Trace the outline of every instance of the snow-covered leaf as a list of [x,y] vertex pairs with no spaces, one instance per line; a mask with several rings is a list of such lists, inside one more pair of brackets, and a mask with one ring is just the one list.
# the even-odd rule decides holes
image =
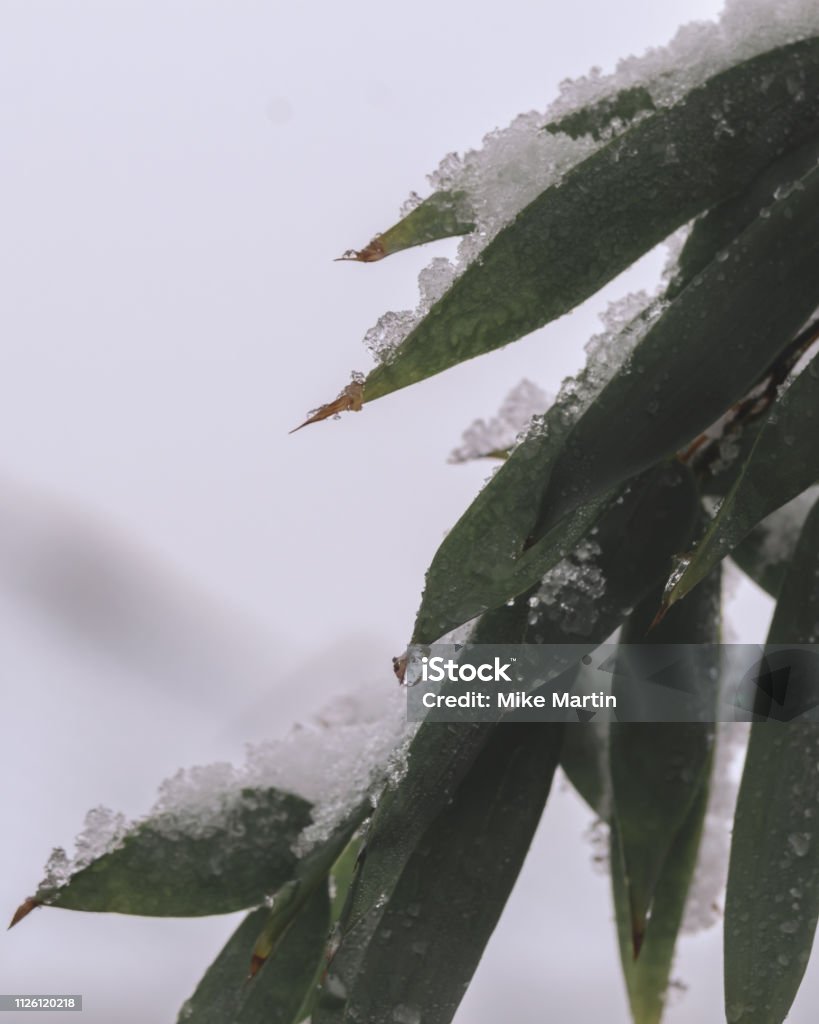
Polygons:
[[[423,832],[389,892],[375,928],[371,929],[367,918],[354,920],[329,968],[324,999],[320,999],[312,1019],[318,1024],[357,1018],[376,1024],[425,1022],[429,1024],[449,1024],[470,981],[515,882],[541,815],[557,762],[562,727],[554,724],[529,723],[493,726],[490,737],[451,800]],[[348,956],[351,945],[358,954],[359,931],[367,934],[367,943],[359,955]]]
[[34,896],[38,903],[67,909],[158,916],[197,916],[226,913],[256,905],[291,877],[297,860],[291,848],[310,820],[310,803],[297,796],[274,789],[245,789],[232,795],[219,809],[218,817],[210,818],[205,814],[180,817],[170,812],[157,814],[117,834],[107,830],[86,834],[98,847],[65,868],[53,857],[49,876]]
[[[525,552],[521,553],[532,515],[526,516],[528,496],[537,473],[539,450],[528,466],[520,446],[441,545],[430,568],[414,631],[414,642],[432,642],[487,609],[495,608],[540,583],[547,571],[554,570],[549,586],[564,586],[571,600],[574,579],[589,579],[573,552],[577,545],[591,529],[598,528],[593,541],[603,550],[595,569],[606,577],[628,563],[641,587],[650,588],[672,554],[684,548],[693,513],[695,497],[691,478],[681,469],[663,467],[640,478],[610,503],[591,503]],[[558,596],[553,603],[564,624],[563,637],[575,629]],[[583,603],[597,604],[588,588]],[[605,608],[610,595],[607,590],[599,606]],[[634,603],[646,593],[638,588]],[[504,535],[503,524],[509,526],[509,536]],[[608,538],[617,538],[610,549]]]
[[558,454],[549,479],[537,535],[542,535],[565,515],[692,441],[754,386],[819,305],[819,235],[813,227],[819,214],[819,169],[814,169],[768,209],[768,216],[760,216],[678,295],[635,348],[631,357],[579,418]]
[[642,85],[635,85],[583,107],[547,124],[544,129],[554,134],[564,133],[573,138],[589,135],[598,140],[634,121],[638,116],[655,110],[656,106],[649,89]]
[[658,110],[586,158],[538,196],[505,226],[414,327],[408,319],[381,350],[384,360],[365,379],[364,398],[368,402],[521,337],[570,310],[693,217],[749,184],[771,161],[815,136],[819,111],[819,39],[810,39],[771,51],[714,76],[670,108]]

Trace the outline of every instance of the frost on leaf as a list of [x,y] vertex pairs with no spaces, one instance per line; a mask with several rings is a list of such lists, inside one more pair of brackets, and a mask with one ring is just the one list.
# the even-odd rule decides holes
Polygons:
[[585,636],[591,634],[599,616],[599,603],[606,590],[606,580],[596,560],[602,552],[599,544],[593,540],[583,540],[569,556],[556,564],[545,576],[538,591],[530,597],[529,625],[535,629],[543,617],[558,624],[561,630],[567,634]]
[[[462,236],[452,273],[453,282],[480,254],[495,236],[547,188],[558,185],[567,173],[635,121],[674,104],[712,76],[771,49],[819,34],[819,7],[811,0],[728,0],[718,21],[698,21],[681,27],[668,45],[620,60],[612,75],[594,67],[585,77],[561,82],[559,95],[548,107],[519,115],[507,127],[488,132],[479,148],[447,155],[428,177],[432,194],[422,202],[414,192],[402,211],[402,220],[363,249],[346,253],[345,258],[371,262],[402,248],[443,237]],[[392,333],[393,347],[404,339],[414,325],[402,319],[406,330]],[[679,159],[671,146],[668,161]],[[800,102],[799,89],[794,90],[794,102]],[[558,129],[572,127],[572,135]]]

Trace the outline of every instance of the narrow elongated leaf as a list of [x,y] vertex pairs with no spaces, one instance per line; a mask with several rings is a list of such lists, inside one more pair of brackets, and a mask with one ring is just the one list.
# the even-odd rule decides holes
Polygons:
[[[437,814],[442,812],[499,726],[493,725],[424,723],[410,746],[406,774],[398,786],[385,792],[375,814],[359,872],[343,916],[344,937],[326,985],[328,999],[321,1020],[340,1020],[350,987],[366,957],[390,900],[418,844]],[[533,590],[483,615],[470,638],[473,643],[538,643],[588,645],[589,651],[607,638],[633,607],[660,583],[672,553],[685,545],[692,532],[697,500],[688,472],[679,467],[657,470],[647,482],[640,502],[623,501],[623,516],[614,518],[595,536],[606,581],[605,598],[596,603],[591,623],[565,613],[550,616],[547,605],[539,605],[537,612],[529,605]],[[568,591],[562,600],[571,600]]]
[[[815,722],[754,722],[739,793],[732,840],[726,906],[725,937],[725,984],[727,1020],[733,1024],[781,1024],[790,1010],[810,956],[819,912],[819,838],[814,821],[819,795],[819,723]],[[806,520],[789,569],[784,580],[768,639],[769,644],[819,643],[819,502]]]
[[427,572],[425,589],[415,625],[414,638],[415,642],[429,642],[487,609],[498,606],[540,579],[551,566],[569,552],[602,511],[604,503],[599,503],[569,524],[563,534],[546,538],[521,557],[534,524],[540,494],[548,468],[564,440],[567,431],[561,407],[553,406],[545,415],[541,425],[518,446],[449,532],[437,551]]
[[715,207],[696,222],[680,253],[677,272],[666,293],[666,298],[672,300],[744,231],[755,221],[757,217],[798,181],[816,167],[819,156],[819,141],[811,138],[807,143],[790,152],[764,169],[746,190],[730,197]]
[[[811,39],[769,52],[713,77],[671,108],[653,113],[585,160],[526,207],[513,222],[505,227],[401,344],[390,361],[375,368],[366,379],[364,397],[368,402],[526,335],[576,306],[688,220],[750,183],[775,158],[815,136],[819,107],[819,40]],[[801,90],[802,100],[795,99],[794,89]]]
[[324,886],[333,866],[347,847],[355,833],[371,812],[371,802],[367,799],[353,809],[338,823],[325,840],[305,854],[299,861],[293,878],[276,891],[268,917],[254,947],[250,974],[255,974],[268,959],[275,956],[281,942],[298,916],[317,889]]
[[639,343],[631,357],[575,424],[552,469],[536,536],[541,536],[571,511],[683,447],[748,392],[790,342],[819,303],[819,233],[814,228],[819,215],[819,172],[817,168],[799,181],[799,186],[771,206],[769,216],[758,218],[722,252],[723,259],[715,261],[682,292]]
[[466,234],[475,229],[467,195],[462,191],[434,193],[412,210],[390,229],[374,237],[363,250],[349,250],[342,258],[362,262],[374,262],[399,251],[439,239]]
[[159,916],[198,916],[226,913],[256,905],[292,876],[297,861],[290,847],[310,821],[310,805],[298,796],[273,789],[244,791],[226,804],[218,822],[198,827],[194,816],[184,822],[170,814],[160,814],[135,825],[111,851],[102,854],[74,873],[64,885],[54,888],[45,883],[34,897],[38,903],[76,910]]
[[757,524],[819,480],[819,447],[816,443],[817,424],[819,420],[819,354],[812,360],[774,405],[734,485],[726,497],[713,521],[691,556],[674,575],[664,597],[665,608],[680,599],[702,580],[720,560],[730,553]]
[[[690,601],[676,607],[658,628],[645,635],[660,599],[661,587],[636,609],[623,629],[613,685],[619,708],[635,715],[639,703],[646,723],[611,723],[609,734],[609,755],[614,815],[630,908],[632,946],[635,959],[640,952],[655,891],[669,855],[703,785],[714,742],[715,728],[713,717],[717,699],[720,579],[717,571]],[[651,722],[651,702],[658,696],[661,704],[675,687],[696,701],[701,720],[676,723]],[[634,688],[632,678],[650,678],[658,671],[656,645],[673,645],[670,663],[663,667],[663,686]]]
[[[379,923],[352,975],[345,970],[345,959],[339,954],[330,967],[329,1000],[320,1003],[314,1016],[316,1022],[362,1019],[374,1024],[393,1024],[397,1020],[446,1024],[452,1019],[514,884],[542,812],[557,762],[562,727],[544,722],[497,726],[449,805],[422,835],[390,896]],[[347,995],[341,1006],[337,995],[343,990]]]
[[[517,451],[497,474],[497,484],[491,497],[479,496],[470,512],[458,523],[439,549],[428,572],[426,586],[414,631],[414,642],[429,643],[488,608],[496,607],[525,591],[573,549],[577,542],[595,525],[603,535],[623,538],[622,546],[604,557],[630,559],[634,569],[645,564],[649,578],[656,564],[655,558],[665,559],[669,551],[667,537],[679,538],[689,525],[697,497],[690,474],[675,466],[662,467],[637,480],[610,504],[592,503],[521,555],[513,546],[521,534],[504,543],[500,527],[505,520],[492,522],[494,514],[502,514],[499,504],[510,509],[510,527],[523,522],[520,508],[512,512],[515,502],[525,503],[531,484],[526,478],[527,457],[516,458]],[[539,452],[529,465],[536,474]],[[490,536],[481,533],[483,523],[489,523]],[[599,537],[595,537],[605,554],[607,547]],[[667,534],[655,524],[662,519]]]
[[646,87],[640,85],[623,89],[611,96],[599,100],[546,125],[545,130],[553,134],[564,133],[575,139],[589,134],[598,141],[610,130],[620,129],[641,114],[645,114],[656,109],[652,96]]
[[300,1022],[312,1016],[313,1009],[320,992],[320,985],[325,973],[328,959],[331,955],[335,933],[337,932],[344,908],[346,904],[364,841],[357,835],[348,845],[333,867],[329,877],[329,885],[331,896],[329,940],[325,952],[317,967],[315,975],[300,1009],[295,1018],[296,1022]]
[[676,944],[697,859],[709,793],[709,766],[706,770],[706,778],[670,848],[655,889],[652,913],[646,927],[639,959],[634,958],[629,897],[622,860],[620,841],[615,824],[610,835],[611,874],[621,962],[634,1024],[659,1024],[666,1004],[668,988]]
[[247,975],[255,942],[271,911],[265,906],[250,913],[240,925],[203,977],[192,996],[179,1011],[178,1024],[281,1024],[294,1024],[322,957],[330,924],[330,903],[326,884],[316,889],[288,930],[275,954],[253,979]]

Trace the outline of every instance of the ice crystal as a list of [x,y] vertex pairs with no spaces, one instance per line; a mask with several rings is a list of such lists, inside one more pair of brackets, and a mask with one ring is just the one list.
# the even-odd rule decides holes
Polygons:
[[461,446],[451,452],[449,462],[459,463],[475,459],[504,453],[514,446],[520,434],[530,423],[534,415],[543,414],[552,402],[546,393],[528,379],[524,379],[508,394],[496,416],[489,420],[478,419],[464,431]]
[[[429,177],[432,191],[462,195],[463,212],[476,224],[473,231],[462,238],[450,275],[453,281],[518,213],[548,187],[558,184],[565,174],[627,125],[616,121],[600,137],[583,136],[574,140],[564,133],[553,134],[543,128],[591,104],[611,99],[624,89],[643,88],[656,108],[671,106],[708,78],[767,50],[819,34],[819,7],[810,0],[728,0],[718,21],[694,22],[681,27],[666,47],[654,47],[641,56],[624,57],[610,75],[594,67],[587,76],[561,82],[558,96],[547,109],[520,114],[508,127],[488,132],[478,149],[448,154]],[[414,313],[402,313],[378,329],[377,359],[386,360],[426,312],[423,298]],[[403,216],[417,206],[420,198],[413,192],[402,209]],[[680,158],[672,144],[666,153],[666,161],[673,164]],[[730,130],[723,119],[715,122],[715,132]],[[794,102],[800,102],[800,82],[794,82]]]
[[545,576],[538,591],[530,599],[530,625],[537,625],[542,615],[558,624],[564,633],[585,636],[590,635],[599,616],[598,602],[605,592],[606,582],[602,571],[594,560],[601,554],[601,547],[593,540],[584,540],[575,549],[572,554],[557,563]]
[[[300,795],[313,803],[312,822],[297,839],[295,851],[299,856],[328,837],[334,827],[368,796],[374,800],[386,784],[399,780],[405,769],[407,749],[414,727],[407,725],[402,691],[390,686],[380,686],[335,700],[310,723],[294,726],[285,738],[247,747],[246,763],[241,769],[224,762],[181,770],[161,784],[156,802],[146,819],[153,829],[171,837],[204,837],[223,832],[232,821],[235,829],[244,829],[232,812],[240,802],[252,802],[254,790],[275,788]],[[53,889],[65,884],[74,873],[116,848],[139,822],[127,822],[124,816],[102,807],[88,813],[83,830],[77,838],[75,856],[70,859],[62,848],[55,849],[47,865],[45,886]],[[231,834],[224,834],[225,843],[231,842]],[[239,830],[232,837],[241,839]]]

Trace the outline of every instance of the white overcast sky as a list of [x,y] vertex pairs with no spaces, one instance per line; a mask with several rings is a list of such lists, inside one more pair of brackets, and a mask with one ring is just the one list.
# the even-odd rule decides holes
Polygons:
[[[607,300],[654,283],[662,255],[651,256],[571,316],[511,347],[367,407],[364,413],[287,436],[308,409],[330,398],[368,359],[360,338],[383,311],[415,305],[417,272],[433,254],[451,254],[450,242],[368,267],[331,261],[393,222],[400,204],[446,152],[477,145],[485,132],[551,100],[559,81],[667,41],[679,23],[716,14],[719,0],[507,0],[278,2],[188,0],[4,0],[0,6],[0,317],[4,355],[0,386],[0,673],[4,718],[0,911],[7,915],[35,888],[52,845],[70,844],[88,808],[103,803],[136,815],[149,808],[158,782],[182,765],[240,757],[243,741],[278,734],[333,695],[365,683],[392,685],[388,660],[407,640],[429,558],[488,473],[486,466],[448,467],[446,457],[471,419],[491,413],[523,375],[551,391],[573,370]],[[627,1020],[605,879],[591,871],[584,809],[561,787],[551,802],[523,876],[458,1018],[459,1024],[488,1024],[503,1014],[525,1021]],[[2,938],[0,992],[82,992],[89,1023],[170,1021],[238,918],[162,922],[43,910]],[[719,930],[685,944],[677,973],[691,986],[668,1021],[720,1019]],[[764,634],[765,603],[747,586],[734,603],[734,637],[757,641]],[[801,996],[792,1021],[809,1021],[810,994]]]

